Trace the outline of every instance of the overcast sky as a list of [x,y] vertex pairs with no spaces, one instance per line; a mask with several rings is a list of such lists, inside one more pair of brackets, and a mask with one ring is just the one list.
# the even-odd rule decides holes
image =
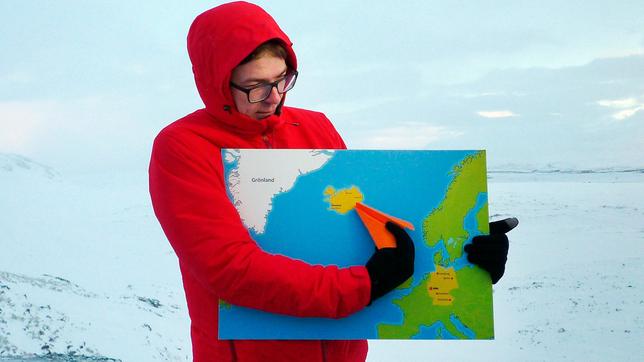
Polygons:
[[[257,2],[273,15],[292,40],[298,56],[301,76],[286,103],[325,112],[343,135],[350,148],[437,149],[488,149],[488,163],[492,168],[517,167],[644,167],[644,1],[634,1],[487,1],[313,2],[275,1]],[[196,15],[220,2],[120,1],[2,1],[0,5],[0,153],[17,153],[65,172],[145,169],[152,139],[163,126],[203,105],[195,89],[185,43],[188,27]]]

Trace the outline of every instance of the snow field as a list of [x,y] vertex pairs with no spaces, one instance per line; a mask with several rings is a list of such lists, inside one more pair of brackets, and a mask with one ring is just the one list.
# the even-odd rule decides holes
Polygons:
[[[34,356],[55,355],[61,360],[77,359],[138,361],[159,360],[190,361],[189,324],[177,261],[152,212],[147,191],[147,175],[94,174],[69,177],[53,174],[36,165],[0,169],[0,231],[0,359],[37,360]],[[490,173],[489,190],[491,219],[518,216],[521,225],[509,234],[511,244],[506,274],[494,289],[496,339],[492,341],[370,341],[369,361],[425,361],[437,358],[454,361],[636,360],[644,354],[644,267],[644,173]]]

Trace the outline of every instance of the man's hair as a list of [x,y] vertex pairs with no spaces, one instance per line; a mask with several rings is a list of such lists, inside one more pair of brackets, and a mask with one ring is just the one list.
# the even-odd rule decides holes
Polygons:
[[265,55],[269,55],[281,58],[287,61],[287,53],[283,46],[281,40],[274,39],[263,43],[254,50],[254,51],[241,61],[239,65],[242,65],[259,58]]

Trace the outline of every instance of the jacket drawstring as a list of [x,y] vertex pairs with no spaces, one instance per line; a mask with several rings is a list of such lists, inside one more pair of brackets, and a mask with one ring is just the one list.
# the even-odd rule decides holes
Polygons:
[[266,147],[270,149],[273,148],[271,142],[271,141],[267,133],[263,133],[262,136],[262,140],[263,140]]

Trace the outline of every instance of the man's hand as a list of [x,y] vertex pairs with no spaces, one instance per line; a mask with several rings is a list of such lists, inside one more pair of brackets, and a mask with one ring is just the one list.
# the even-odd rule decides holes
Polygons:
[[507,259],[509,244],[508,238],[505,234],[517,226],[519,222],[515,217],[489,223],[490,235],[480,235],[473,238],[471,244],[466,245],[464,248],[468,255],[468,261],[479,266],[490,273],[493,285],[497,283],[499,279],[503,276]]
[[376,299],[389,292],[404,282],[411,277],[414,271],[415,248],[411,238],[404,229],[392,222],[387,222],[385,226],[388,231],[392,233],[396,240],[396,248],[384,248],[376,250],[366,265],[371,281],[371,296],[370,303]]

